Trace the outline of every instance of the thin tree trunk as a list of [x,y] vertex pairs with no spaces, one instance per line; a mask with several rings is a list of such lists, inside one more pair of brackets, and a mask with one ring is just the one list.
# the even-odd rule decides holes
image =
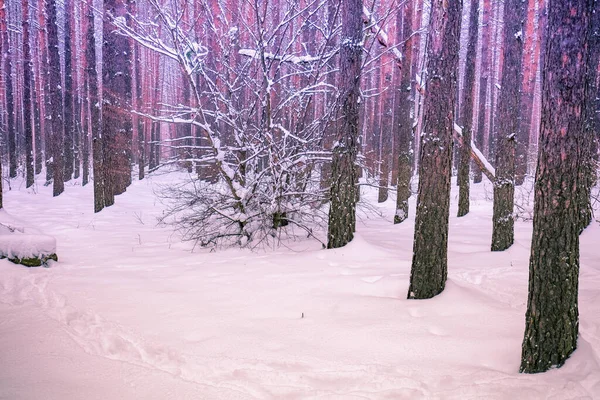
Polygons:
[[22,18],[23,40],[23,107],[24,131],[25,141],[26,163],[26,188],[31,187],[34,183],[34,165],[33,132],[32,119],[33,115],[31,90],[32,84],[32,74],[33,76],[30,44],[29,15],[29,0],[22,0]]
[[65,66],[64,75],[65,88],[64,93],[64,181],[66,182],[72,179],[74,158],[73,157],[74,120],[73,101],[73,75],[71,43],[71,15],[73,7],[70,0],[65,0],[65,4],[64,47],[65,57],[64,68]]
[[3,0],[0,9],[0,33],[2,36],[3,45],[4,75],[4,79],[6,94],[7,130],[9,161],[9,178],[15,178],[17,174],[16,134],[14,96],[12,73],[12,57],[9,39],[6,10],[7,6]]
[[104,138],[102,134],[100,100],[98,86],[98,76],[96,68],[96,43],[94,35],[95,29],[93,4],[89,3],[87,11],[86,54],[86,78],[88,89],[88,98],[90,114],[90,120],[89,124],[91,132],[92,141],[93,163],[94,193],[94,212],[100,212],[105,206],[105,179],[104,156]]
[[340,62],[341,120],[338,133],[338,143],[333,149],[332,172],[328,234],[328,248],[336,248],[344,246],[353,239],[356,219],[355,215],[356,209],[356,170],[355,166],[358,148],[359,108],[362,46],[362,0],[348,0],[342,2],[342,34],[340,46]]
[[[474,142],[480,149],[484,150],[484,139],[486,135],[486,129],[489,129],[489,125],[486,112],[488,107],[488,103],[490,98],[490,85],[489,85],[491,73],[490,64],[490,54],[491,50],[490,46],[491,28],[491,0],[483,0],[483,9],[481,21],[481,59],[479,89],[479,101],[478,120],[474,132],[475,133]],[[478,183],[482,182],[483,176],[482,170],[478,166],[474,165],[474,183]]]
[[63,113],[63,97],[61,79],[57,17],[57,13],[56,0],[46,0],[47,27],[49,64],[48,63],[49,75],[48,95],[50,104],[51,126],[52,166],[53,170],[53,195],[58,197],[64,190],[64,151],[63,136],[64,132]]
[[561,0],[553,3],[548,9],[548,24],[546,32],[545,57],[542,96],[542,117],[536,178],[533,230],[529,274],[529,290],[520,371],[527,373],[543,372],[555,366],[561,367],[576,348],[579,324],[578,303],[579,255],[579,206],[577,188],[583,160],[579,150],[590,145],[589,136],[580,134],[584,130],[586,107],[589,103],[589,45],[590,23],[593,0]]
[[414,106],[411,94],[411,86],[413,46],[414,42],[412,28],[413,7],[414,2],[410,0],[404,4],[402,12],[398,12],[396,24],[398,43],[404,42],[403,53],[405,57],[401,73],[400,86],[396,93],[395,101],[396,107],[394,128],[396,132],[397,151],[398,155],[397,192],[396,210],[393,223],[400,223],[408,218],[409,206],[408,201],[410,197],[410,182],[412,173],[411,152],[411,140],[413,136],[413,120],[411,116],[411,110]]
[[522,31],[525,14],[524,4],[522,0],[505,0],[504,51],[502,57],[504,61],[497,113],[496,161],[494,188],[493,228],[491,251],[502,251],[510,247],[514,241],[514,186],[515,164],[515,141],[519,127],[519,114],[515,111],[520,109],[521,95],[522,71],[523,37]]
[[432,0],[431,17],[428,36],[427,89],[424,106],[424,117],[419,172],[419,184],[411,274],[408,299],[423,299],[433,297],[444,290],[447,274],[448,227],[452,160],[455,99],[457,86],[458,58],[462,5],[462,0]]
[[457,178],[459,186],[459,192],[458,217],[464,216],[469,213],[470,179],[470,170],[471,148],[472,133],[473,129],[472,124],[474,109],[475,75],[478,30],[479,4],[479,0],[471,0],[470,18],[470,23],[469,27],[463,95],[461,110],[461,115],[463,140],[459,149],[460,160],[458,174]]

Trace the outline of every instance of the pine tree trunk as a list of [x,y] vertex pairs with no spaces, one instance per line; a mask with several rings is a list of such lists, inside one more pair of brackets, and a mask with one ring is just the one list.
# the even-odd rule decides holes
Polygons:
[[356,171],[355,167],[358,148],[359,108],[362,46],[362,0],[347,0],[342,3],[342,34],[340,46],[340,66],[341,118],[338,134],[338,142],[333,150],[332,171],[328,233],[328,248],[338,248],[344,246],[353,239],[355,228],[356,194]]
[[479,6],[479,0],[472,0],[469,18],[470,20],[466,58],[465,76],[464,81],[463,96],[461,108],[461,118],[463,130],[463,141],[459,151],[460,159],[458,174],[457,178],[459,186],[459,192],[458,217],[464,216],[469,213],[470,179],[470,166],[472,133],[473,129],[472,124],[474,108],[475,72],[476,63],[474,61],[476,57],[478,32]]
[[502,57],[504,61],[497,113],[496,162],[496,171],[494,185],[493,229],[491,251],[502,251],[510,247],[514,241],[514,186],[515,164],[515,142],[519,128],[519,114],[521,99],[523,36],[522,32],[525,15],[524,4],[522,0],[505,0],[504,7],[505,22],[504,27],[504,51]]
[[454,113],[457,84],[459,44],[462,7],[462,0],[433,0],[428,37],[428,53],[426,90],[424,108],[424,115],[419,172],[419,184],[411,274],[408,298],[413,299],[431,298],[443,291],[447,277],[447,262],[448,228],[453,143]]
[[15,178],[17,174],[16,133],[14,99],[14,95],[12,73],[12,57],[10,45],[6,11],[7,6],[3,1],[3,7],[0,7],[0,32],[3,43],[3,50],[2,59],[4,62],[4,75],[7,121],[7,132],[9,160],[9,178]]
[[[141,117],[137,115],[136,119],[137,123],[138,141],[138,179],[141,180],[145,178],[145,165],[146,161],[145,146],[145,131],[144,129],[145,125]],[[141,111],[143,106],[143,99],[141,65],[141,48],[139,44],[134,44],[134,64],[136,87],[136,103],[138,111]]]
[[65,183],[72,178],[73,172],[73,165],[74,161],[73,156],[74,119],[73,104],[73,76],[71,42],[71,17],[72,9],[71,0],[65,0],[65,5],[64,46],[65,55],[64,62],[64,80],[65,84],[64,97],[64,179]]
[[34,165],[33,132],[32,119],[33,115],[32,108],[32,98],[31,94],[32,80],[33,73],[32,68],[30,41],[29,19],[29,0],[22,0],[22,19],[23,41],[23,114],[26,160],[26,188],[31,187],[34,183]]
[[132,85],[131,78],[131,45],[129,39],[119,34],[113,21],[117,18],[125,18],[127,12],[125,0],[104,0],[104,6],[105,16],[103,26],[103,62],[102,77],[103,91],[102,114],[102,131],[104,140],[105,172],[105,206],[114,205],[114,196],[123,193],[131,181],[131,151],[132,119],[129,113],[131,102]]
[[588,76],[590,17],[593,2],[589,0],[564,0],[554,3],[548,9],[548,22],[545,47],[545,66],[543,79],[541,127],[535,189],[535,199],[532,243],[529,270],[529,292],[520,371],[528,373],[543,372],[555,366],[560,367],[576,348],[578,333],[579,226],[579,204],[577,200],[578,177],[582,169],[579,149],[589,146],[589,137],[581,134],[584,126],[589,94]]
[[48,92],[50,109],[52,161],[53,181],[53,195],[58,197],[64,190],[64,148],[63,139],[64,131],[63,108],[63,97],[61,79],[58,32],[56,0],[46,0],[47,27],[48,43],[48,67],[49,73]]
[[[486,130],[489,126],[487,115],[488,102],[490,97],[490,92],[489,83],[491,74],[490,63],[489,64],[491,50],[490,46],[491,28],[491,0],[483,0],[483,5],[482,20],[480,25],[482,30],[481,37],[481,62],[480,71],[479,94],[479,101],[478,120],[474,132],[475,133],[474,142],[482,151],[484,147],[484,139],[486,135]],[[483,174],[480,168],[474,164],[474,183],[481,183],[483,178]]]
[[408,202],[411,194],[410,189],[410,181],[412,173],[411,162],[411,140],[413,136],[413,120],[411,116],[411,110],[413,106],[411,91],[412,58],[413,52],[412,46],[414,41],[412,33],[413,0],[404,3],[402,14],[399,12],[396,22],[397,38],[398,43],[404,42],[403,53],[405,57],[401,73],[400,86],[396,93],[395,101],[396,107],[394,128],[396,132],[396,136],[398,160],[396,210],[393,223],[400,223],[408,218],[409,207]]
[[88,97],[90,117],[90,126],[92,142],[92,162],[94,185],[94,212],[100,212],[105,206],[105,178],[104,155],[104,138],[102,133],[100,101],[98,85],[98,76],[96,68],[96,43],[94,35],[95,29],[93,5],[89,3],[87,11],[86,53],[86,78],[88,90]]

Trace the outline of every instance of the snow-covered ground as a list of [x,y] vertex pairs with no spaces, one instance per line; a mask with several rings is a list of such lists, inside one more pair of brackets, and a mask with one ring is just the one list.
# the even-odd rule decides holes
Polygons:
[[411,208],[411,219],[400,225],[392,225],[393,200],[379,207],[387,219],[362,216],[355,241],[343,249],[322,250],[316,241],[296,241],[281,248],[254,252],[234,249],[208,252],[180,242],[170,228],[155,226],[163,207],[152,192],[156,182],[174,178],[168,175],[134,183],[114,206],[94,215],[91,184],[84,188],[70,184],[63,195],[52,199],[50,189],[39,185],[35,191],[15,187],[4,195],[6,211],[57,239],[59,261],[48,268],[26,268],[0,259],[0,399],[475,399],[600,399],[600,227],[597,222],[581,236],[580,313],[579,347],[563,368],[536,375],[518,374],[526,304],[531,222],[517,222],[515,245],[503,253],[490,253],[492,207],[481,184],[473,187],[472,213],[456,219],[456,194],[454,186],[450,226],[449,279],[444,293],[428,301],[406,300],[412,250],[414,199]]

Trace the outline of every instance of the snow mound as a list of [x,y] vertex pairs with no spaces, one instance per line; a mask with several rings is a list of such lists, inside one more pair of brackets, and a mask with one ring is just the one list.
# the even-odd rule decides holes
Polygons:
[[39,266],[47,263],[49,259],[57,260],[56,253],[56,238],[46,235],[35,229],[27,227],[20,221],[9,214],[4,210],[0,210],[0,258],[7,258],[11,261],[29,266]]

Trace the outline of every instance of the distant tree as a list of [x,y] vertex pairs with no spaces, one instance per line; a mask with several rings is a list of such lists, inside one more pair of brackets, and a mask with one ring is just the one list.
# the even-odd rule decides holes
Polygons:
[[32,120],[33,116],[32,103],[32,92],[31,94],[33,73],[30,42],[30,30],[29,26],[30,22],[29,4],[29,0],[23,0],[22,3],[23,55],[23,105],[24,109],[23,113],[25,142],[26,162],[26,187],[28,188],[34,184],[34,164],[33,131]]
[[463,96],[461,108],[461,119],[463,139],[460,148],[459,155],[460,159],[457,179],[459,186],[458,218],[469,213],[470,178],[471,140],[472,142],[474,103],[476,70],[476,65],[475,61],[477,48],[479,9],[479,0],[472,0],[469,19],[470,20],[468,38]]
[[521,99],[523,36],[523,23],[525,16],[524,2],[520,0],[505,0],[504,7],[505,22],[504,27],[504,38],[502,79],[496,121],[496,173],[494,183],[494,201],[492,242],[491,247],[492,251],[502,251],[510,247],[514,241],[514,187],[515,165],[515,150],[517,135],[519,128],[519,114]]
[[356,219],[356,159],[358,151],[359,109],[362,44],[362,0],[344,0],[342,4],[341,12],[342,20],[342,33],[340,45],[340,77],[339,81],[340,97],[338,101],[341,105],[340,114],[341,121],[338,126],[337,142],[334,146],[332,163],[328,233],[328,248],[338,248],[344,246],[352,240],[354,235]]
[[9,39],[6,10],[7,6],[4,0],[0,0],[0,32],[3,43],[3,51],[2,58],[4,69],[4,77],[6,105],[7,121],[6,129],[7,129],[8,148],[9,160],[9,177],[12,178],[16,177],[17,173],[16,133],[16,129],[14,109],[14,92],[12,74],[12,54]]
[[536,174],[533,231],[529,272],[529,290],[520,371],[527,373],[543,372],[555,366],[560,368],[576,348],[579,324],[578,303],[580,204],[577,199],[583,158],[580,150],[591,145],[588,135],[583,135],[587,106],[589,102],[589,51],[590,23],[593,0],[562,0],[552,2],[548,12],[545,47],[545,67],[543,71],[542,110],[538,161]]
[[47,94],[50,108],[49,112],[51,128],[51,135],[50,139],[52,154],[53,186],[53,195],[58,197],[64,190],[64,169],[63,165],[64,155],[64,150],[63,137],[64,133],[63,106],[63,93],[62,89],[58,34],[57,17],[57,7],[56,0],[46,0],[46,25],[48,40],[48,92]]
[[64,37],[64,130],[64,181],[67,182],[72,178],[74,170],[74,130],[75,126],[74,103],[74,99],[73,72],[74,68],[72,60],[71,21],[73,11],[72,0],[65,0]]
[[[480,149],[484,149],[485,138],[489,133],[489,105],[491,101],[491,53],[492,53],[490,44],[492,27],[491,20],[491,0],[483,0],[483,9],[481,15],[481,62],[479,78],[479,106],[477,122],[475,128],[475,133],[474,142]],[[483,175],[482,171],[478,166],[474,166],[474,183],[482,183]]]
[[433,0],[431,4],[431,17],[428,35],[428,48],[427,73],[425,89],[424,120],[421,135],[421,148],[419,172],[419,182],[412,264],[408,299],[423,299],[433,297],[444,290],[447,277],[447,262],[448,228],[452,158],[455,102],[457,85],[459,40],[462,9],[462,0]]

